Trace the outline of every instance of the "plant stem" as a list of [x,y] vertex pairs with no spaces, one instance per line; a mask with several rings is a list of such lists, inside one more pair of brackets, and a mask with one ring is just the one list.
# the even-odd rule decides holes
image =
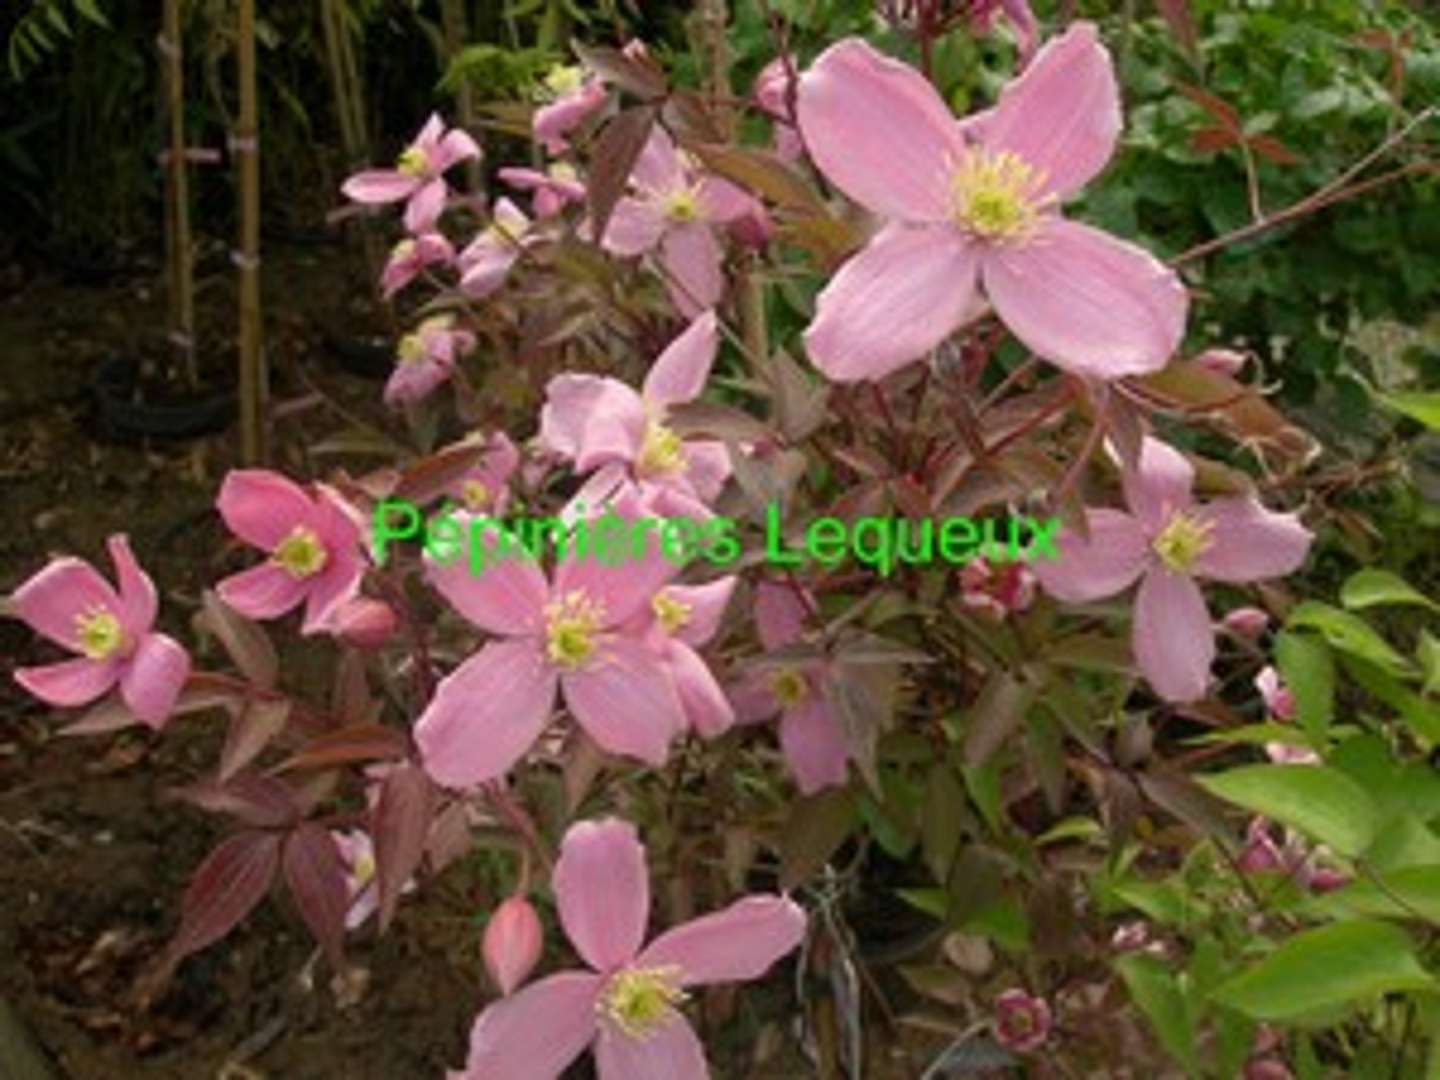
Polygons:
[[194,343],[194,290],[186,147],[185,142],[181,0],[164,0],[164,31],[161,38],[162,61],[166,71],[166,91],[169,128],[169,152],[167,174],[167,243],[169,262],[170,343],[180,356],[185,379],[191,389],[198,389],[199,380]]
[[240,109],[233,145],[240,164],[240,242],[236,260],[240,269],[239,311],[240,333],[240,391],[242,459],[246,464],[262,464],[267,458],[264,412],[268,396],[268,376],[262,352],[261,300],[259,286],[260,179],[259,175],[254,0],[238,0],[237,50]]

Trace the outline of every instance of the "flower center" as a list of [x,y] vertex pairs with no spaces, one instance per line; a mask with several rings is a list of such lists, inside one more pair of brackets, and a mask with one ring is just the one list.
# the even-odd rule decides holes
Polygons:
[[582,589],[567,594],[546,607],[546,652],[552,662],[564,668],[577,669],[587,664],[596,652],[598,634],[604,613],[603,605],[590,599]]
[[661,967],[628,969],[620,971],[611,978],[600,1000],[599,1006],[629,1037],[641,1039],[648,1038],[667,1022],[677,1004],[687,997],[678,984],[684,972],[676,965],[667,965]]
[[354,885],[356,889],[362,888],[374,878],[376,873],[376,864],[373,855],[368,851],[357,856],[351,866],[351,874],[354,880]]
[[664,590],[654,595],[651,602],[652,609],[659,623],[667,633],[673,634],[689,623],[693,610],[693,606],[677,599]]
[[1178,573],[1189,573],[1196,559],[1213,545],[1214,523],[1180,511],[1173,515],[1162,532],[1153,540],[1152,549],[1169,569]]
[[76,615],[77,636],[80,650],[88,659],[103,660],[113,655],[122,649],[125,643],[125,635],[117,617],[104,608],[96,607],[87,613]]
[[406,261],[412,258],[415,254],[417,246],[413,239],[407,238],[398,242],[394,247],[391,254],[392,261]]
[[1037,196],[1043,180],[1043,174],[1009,151],[993,153],[971,148],[963,157],[952,177],[953,215],[957,225],[986,240],[1024,240],[1034,232],[1040,212],[1051,198]]
[[547,171],[550,178],[558,182],[571,183],[578,181],[578,174],[575,168],[567,162],[555,162],[550,165]]
[[397,171],[416,178],[424,176],[429,168],[429,157],[421,147],[412,145],[399,155],[396,165]]
[[662,212],[669,221],[675,224],[684,224],[698,219],[700,210],[698,196],[695,189],[688,188],[678,188],[662,196],[660,203]]
[[401,363],[416,363],[423,359],[427,353],[421,336],[417,333],[411,333],[402,338],[398,346],[398,357]]
[[772,673],[769,682],[771,692],[784,708],[792,708],[804,702],[809,696],[810,690],[808,682],[803,673],[793,668],[785,668]]
[[569,96],[579,92],[583,86],[584,72],[580,66],[557,65],[548,72],[544,79],[544,90],[548,92],[548,96],[554,98]]
[[488,486],[483,482],[476,480],[466,480],[461,487],[462,498],[468,508],[478,512],[486,509],[491,505],[492,494]]
[[685,471],[687,463],[681,437],[662,423],[652,420],[647,422],[644,438],[636,463],[636,469],[641,475],[654,476],[669,475]]
[[309,577],[319,572],[329,559],[326,550],[313,530],[303,526],[297,526],[273,551],[272,560],[297,579]]

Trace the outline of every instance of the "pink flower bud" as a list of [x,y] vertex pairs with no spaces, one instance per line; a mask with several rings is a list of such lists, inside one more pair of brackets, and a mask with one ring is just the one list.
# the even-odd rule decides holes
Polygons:
[[495,910],[484,932],[482,952],[487,971],[503,995],[508,996],[527,978],[540,957],[542,945],[542,928],[535,910],[523,896],[513,895],[501,903]]
[[377,649],[386,643],[394,633],[397,625],[396,615],[391,607],[383,601],[367,597],[356,597],[338,607],[333,619],[333,632],[347,644],[363,650]]
[[1282,853],[1270,834],[1267,821],[1263,818],[1257,817],[1251,820],[1247,829],[1247,843],[1237,860],[1240,869],[1247,873],[1272,872],[1281,870],[1284,864]]
[[1308,884],[1311,891],[1317,894],[1327,893],[1341,888],[1350,883],[1351,878],[1335,869],[1327,867],[1314,868],[1310,875]]
[[1231,377],[1237,376],[1247,359],[1244,354],[1228,349],[1208,349],[1194,358],[1193,363],[1219,374]]
[[994,1035],[997,1042],[1010,1049],[1022,1052],[1033,1050],[1043,1045],[1049,1035],[1052,1024],[1052,1014],[1049,1005],[1042,999],[1031,996],[1021,989],[1013,988],[1001,994],[995,1001]]
[[1112,935],[1111,944],[1114,949],[1119,952],[1126,952],[1140,949],[1149,943],[1150,937],[1149,924],[1144,920],[1138,920],[1126,924],[1116,929]]
[[1272,1058],[1264,1058],[1250,1061],[1246,1066],[1243,1075],[1243,1080],[1294,1080],[1294,1075],[1282,1061]]
[[1270,621],[1268,613],[1256,607],[1243,607],[1232,610],[1223,617],[1221,624],[1224,629],[1238,637],[1250,640],[1258,638],[1268,626]]
[[1261,694],[1267,709],[1276,718],[1283,721],[1294,720],[1296,707],[1292,692],[1284,686],[1274,666],[1267,666],[1257,674],[1254,683]]
[[737,244],[760,252],[767,246],[774,234],[774,226],[764,206],[757,201],[752,201],[750,208],[747,212],[729,223],[726,228],[730,236]]

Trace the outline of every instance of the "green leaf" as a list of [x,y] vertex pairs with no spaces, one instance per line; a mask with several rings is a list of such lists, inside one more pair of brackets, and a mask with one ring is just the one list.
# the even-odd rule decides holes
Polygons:
[[1398,675],[1405,676],[1413,674],[1413,668],[1409,661],[1397,652],[1363,620],[1357,616],[1318,601],[1304,601],[1292,610],[1287,621],[1289,627],[1310,627],[1320,631],[1334,648],[1373,663]]
[[1433,694],[1440,689],[1440,640],[1431,635],[1428,630],[1421,629],[1415,654],[1424,674],[1422,693],[1428,695]]
[[1341,587],[1340,600],[1347,609],[1359,609],[1377,605],[1423,605],[1440,612],[1440,605],[1417,590],[1397,574],[1381,569],[1365,568],[1352,575]]
[[1295,698],[1297,719],[1314,743],[1320,743],[1333,720],[1335,688],[1334,660],[1324,640],[1312,634],[1283,630],[1277,636],[1275,648],[1276,659],[1285,682]]
[[1385,671],[1373,664],[1351,657],[1346,657],[1341,660],[1343,666],[1352,679],[1376,698],[1396,710],[1419,738],[1428,744],[1440,743],[1440,707],[1403,686]]
[[1372,842],[1379,822],[1379,813],[1368,793],[1345,774],[1323,765],[1256,765],[1239,767],[1223,773],[1197,777],[1197,783],[1216,796],[1297,829],[1345,856],[1357,856]]
[[1385,394],[1376,394],[1377,399],[1383,404],[1423,424],[1432,430],[1440,430],[1440,392],[1428,392],[1410,391]]
[[1404,867],[1379,875],[1376,880],[1362,879],[1316,899],[1308,906],[1309,910],[1336,918],[1363,916],[1377,916],[1410,919],[1420,917],[1440,926],[1440,865]]
[[1260,1020],[1284,1021],[1316,1011],[1360,1003],[1374,996],[1391,991],[1435,989],[1435,982],[1415,958],[1411,938],[1403,929],[1382,921],[1360,920],[1334,924],[1298,934],[1280,945],[1273,953],[1248,970],[1228,980],[1214,991],[1212,998]]
[[856,808],[854,797],[848,788],[831,788],[797,800],[782,831],[780,841],[781,868],[780,883],[782,889],[791,889],[806,881],[824,865],[847,838],[855,822]]
[[1149,1019],[1165,1049],[1188,1070],[1194,1070],[1196,1041],[1194,1027],[1178,980],[1165,963],[1155,956],[1143,953],[1132,953],[1117,959],[1115,966],[1132,998]]

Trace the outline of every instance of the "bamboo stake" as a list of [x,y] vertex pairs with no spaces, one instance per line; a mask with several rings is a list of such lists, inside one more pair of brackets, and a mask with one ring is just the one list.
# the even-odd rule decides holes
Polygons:
[[158,43],[166,76],[166,98],[169,126],[169,153],[167,165],[167,218],[166,241],[168,269],[169,342],[180,358],[180,365],[190,389],[198,389],[199,380],[194,343],[194,314],[193,247],[190,220],[185,128],[181,9],[182,0],[164,0],[164,29]]
[[242,459],[246,464],[263,464],[268,456],[264,418],[268,394],[268,375],[263,359],[259,265],[260,187],[258,146],[254,0],[239,0],[237,51],[240,106],[239,121],[231,143],[240,163],[240,246],[235,258],[240,270],[239,309],[240,337],[240,388]]
[[[441,13],[445,55],[442,62],[448,67],[463,49],[468,35],[468,23],[465,0],[442,0]],[[475,116],[473,90],[467,78],[460,81],[457,93],[457,111],[460,126],[473,135]],[[482,175],[479,161],[472,159],[466,165],[467,188],[471,194],[481,194]]]

